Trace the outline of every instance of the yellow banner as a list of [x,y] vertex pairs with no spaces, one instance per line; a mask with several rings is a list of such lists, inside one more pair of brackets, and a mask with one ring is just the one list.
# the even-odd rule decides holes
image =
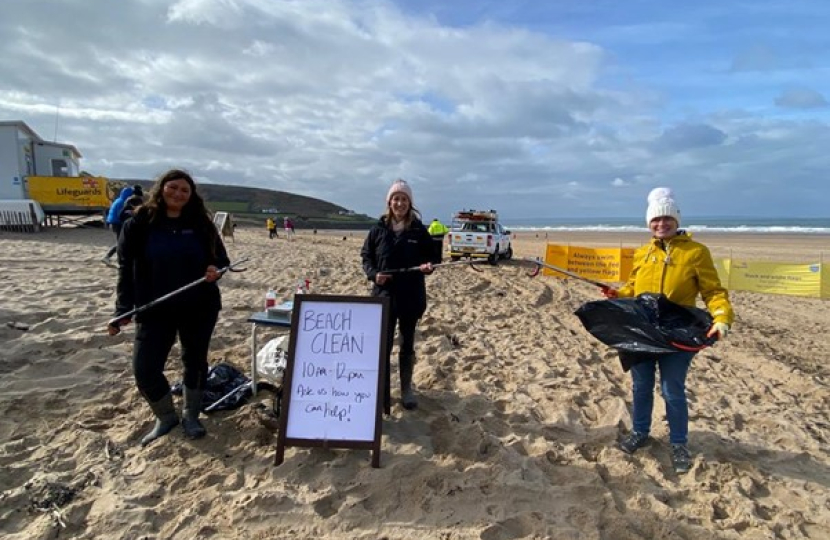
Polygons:
[[106,178],[100,177],[47,177],[31,176],[27,178],[29,197],[40,203],[44,208],[53,207],[69,208],[76,207],[109,207],[111,201],[108,192],[108,182]]
[[[565,245],[548,244],[546,249],[545,262],[548,264],[559,267],[559,268],[568,269],[568,255],[569,247]],[[560,277],[560,278],[565,276],[554,272],[548,269],[543,269],[543,275]]]
[[715,259],[713,261],[720,281],[722,286],[728,290],[731,290],[732,288],[730,284],[730,277],[731,259]]
[[[545,263],[559,267],[587,278],[605,282],[618,282],[626,280],[631,271],[634,251],[632,248],[589,248],[585,247],[548,244],[546,250]],[[565,277],[551,270],[544,269],[544,275]]]
[[794,264],[771,262],[759,262],[741,261],[733,259],[728,266],[728,279],[724,284],[728,283],[730,289],[737,290],[808,297],[822,297],[821,264]]
[[[757,262],[728,259],[715,259],[714,263],[722,285],[729,290],[745,291],[796,296],[822,298],[830,298],[830,264],[819,263],[809,264],[798,264],[782,262]],[[547,244],[545,262],[587,278],[605,282],[626,282],[632,269],[634,248],[591,248],[565,245]],[[552,270],[543,269],[544,275],[562,278],[567,277]]]

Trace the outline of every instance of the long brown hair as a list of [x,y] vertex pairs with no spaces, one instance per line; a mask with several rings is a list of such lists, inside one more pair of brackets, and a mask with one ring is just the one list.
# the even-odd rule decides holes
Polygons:
[[148,217],[150,222],[154,222],[161,217],[166,216],[167,206],[163,197],[164,186],[170,181],[179,180],[186,180],[191,190],[190,200],[183,206],[181,213],[183,220],[191,224],[206,236],[211,255],[216,256],[215,247],[218,236],[218,232],[212,220],[212,216],[198,192],[195,182],[189,173],[181,169],[170,169],[157,178],[151,190],[149,200],[138,210]]

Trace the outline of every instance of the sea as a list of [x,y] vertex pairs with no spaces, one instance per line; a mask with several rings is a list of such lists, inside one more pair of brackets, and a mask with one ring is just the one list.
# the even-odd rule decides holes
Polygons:
[[[771,234],[803,234],[830,235],[830,218],[767,218],[745,217],[710,217],[706,218],[691,218],[683,223],[681,228],[694,232],[719,233]],[[575,231],[598,232],[648,232],[642,217],[636,218],[523,218],[510,219],[506,217],[502,219],[503,225],[512,231]]]

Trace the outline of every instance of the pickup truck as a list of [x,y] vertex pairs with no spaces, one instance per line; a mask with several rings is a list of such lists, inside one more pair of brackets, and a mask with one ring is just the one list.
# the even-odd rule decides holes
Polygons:
[[511,259],[513,254],[510,231],[504,228],[499,221],[497,212],[493,210],[485,211],[465,210],[456,213],[453,217],[449,235],[449,241],[450,257],[453,262],[463,258],[485,258],[492,264],[497,264],[498,259]]

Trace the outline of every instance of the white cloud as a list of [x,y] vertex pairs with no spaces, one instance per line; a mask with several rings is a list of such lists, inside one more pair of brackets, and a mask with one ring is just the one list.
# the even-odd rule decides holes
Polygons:
[[234,0],[179,0],[169,8],[167,20],[171,22],[183,22],[197,24],[204,24],[221,28],[230,28],[244,24],[242,3]]
[[[813,197],[798,199],[800,193],[811,193],[816,181],[793,164],[807,163],[811,172],[827,167],[828,124],[771,116],[763,110],[689,110],[685,116],[664,119],[662,107],[683,101],[680,94],[666,95],[635,80],[619,85],[619,74],[634,75],[623,52],[586,39],[569,39],[526,25],[486,21],[451,27],[434,16],[401,12],[394,3],[376,1],[270,0],[134,0],[68,3],[43,0],[7,0],[0,24],[0,71],[0,120],[24,120],[43,136],[51,136],[59,108],[59,139],[77,146],[84,155],[83,169],[113,177],[151,177],[168,166],[184,166],[208,181],[267,187],[323,198],[361,212],[380,213],[388,184],[398,176],[411,180],[420,208],[430,215],[448,215],[458,207],[497,207],[504,216],[638,214],[645,192],[656,183],[687,183],[685,208],[711,214],[780,212],[776,192],[784,185],[800,211],[816,213],[823,208]],[[661,23],[650,36],[623,31],[607,33],[659,52],[659,44],[678,31],[691,36],[697,28],[679,18]],[[811,100],[780,90],[778,106],[805,109]],[[757,184],[750,197],[711,199],[712,189],[738,194]],[[740,69],[761,69],[764,55],[756,52]],[[615,200],[603,197],[611,177]]]
[[776,105],[780,107],[799,109],[806,109],[823,108],[828,106],[827,99],[820,93],[812,89],[804,88],[792,88],[783,91],[775,100]]

